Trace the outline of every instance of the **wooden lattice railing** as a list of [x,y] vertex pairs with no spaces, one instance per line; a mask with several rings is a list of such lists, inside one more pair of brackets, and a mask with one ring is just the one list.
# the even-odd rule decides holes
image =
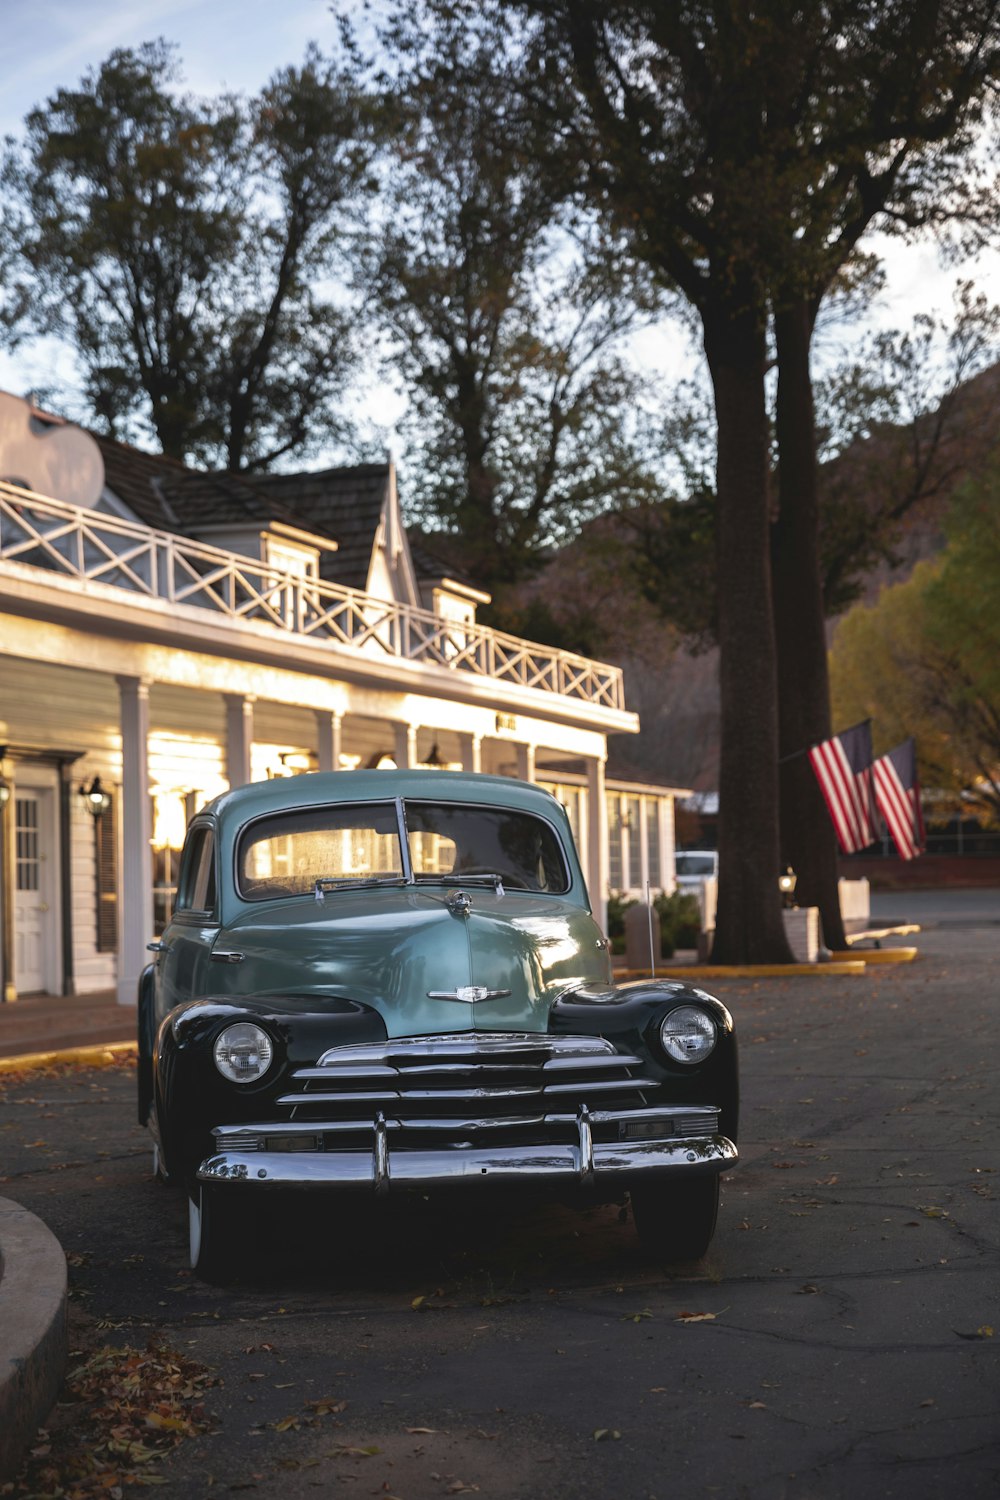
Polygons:
[[300,637],[323,640],[347,650],[393,656],[620,710],[625,707],[621,669],[487,628],[454,622],[417,607],[386,601],[336,584],[298,577],[259,561],[100,512],[49,499],[5,483],[0,483],[0,563],[13,562],[119,588],[132,594],[205,609],[239,622],[253,620]]

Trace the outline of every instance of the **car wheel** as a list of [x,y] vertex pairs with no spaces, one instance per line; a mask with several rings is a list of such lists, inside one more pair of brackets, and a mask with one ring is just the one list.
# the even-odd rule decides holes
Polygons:
[[232,1275],[234,1267],[234,1238],[232,1217],[215,1186],[195,1182],[189,1190],[189,1251],[192,1270],[204,1280],[215,1282],[226,1279]]
[[673,1184],[641,1185],[632,1191],[631,1198],[637,1232],[645,1249],[658,1260],[669,1262],[699,1259],[705,1254],[714,1234],[719,1204],[719,1176],[700,1176]]

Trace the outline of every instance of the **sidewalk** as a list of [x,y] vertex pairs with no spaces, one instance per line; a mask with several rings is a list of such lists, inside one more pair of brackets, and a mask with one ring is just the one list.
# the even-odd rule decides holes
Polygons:
[[70,997],[35,996],[0,1005],[0,1058],[10,1057],[136,1040],[136,1011],[134,1006],[118,1005],[113,989]]

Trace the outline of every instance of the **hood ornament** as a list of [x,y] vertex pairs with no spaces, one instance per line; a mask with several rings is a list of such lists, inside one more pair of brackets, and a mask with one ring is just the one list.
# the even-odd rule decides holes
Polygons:
[[483,986],[471,985],[460,987],[453,991],[427,991],[427,999],[454,1001],[470,1004],[492,999],[510,997],[511,989],[490,989]]

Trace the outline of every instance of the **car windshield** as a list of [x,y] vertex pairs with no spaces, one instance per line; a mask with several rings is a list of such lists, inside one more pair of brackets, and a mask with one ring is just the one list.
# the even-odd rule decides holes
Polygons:
[[410,876],[419,883],[492,882],[506,888],[562,893],[569,889],[568,870],[557,834],[549,824],[532,815],[511,809],[429,801],[407,801],[404,806],[409,861],[403,861],[396,803],[343,804],[282,812],[251,824],[238,844],[238,876],[240,895],[251,901],[315,892],[319,881],[330,894],[340,885],[398,883]]
[[678,852],[675,857],[675,869],[677,875],[698,876],[713,876],[715,869],[715,862],[714,855],[710,853],[695,854]]

